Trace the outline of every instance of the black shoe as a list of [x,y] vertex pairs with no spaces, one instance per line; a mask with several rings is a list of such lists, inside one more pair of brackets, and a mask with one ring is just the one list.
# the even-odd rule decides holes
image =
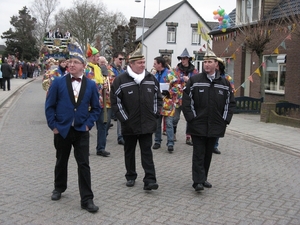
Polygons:
[[221,152],[217,149],[219,148],[214,148],[213,153],[217,154],[221,154]]
[[81,206],[81,208],[87,210],[89,212],[94,213],[92,212],[97,212],[99,209],[99,207],[94,204],[92,199],[89,199],[86,203],[82,203]]
[[156,143],[155,143],[152,148],[154,149],[158,149],[162,146],[160,144]]
[[105,157],[108,157],[110,154],[111,153],[104,150],[101,151],[97,152],[97,155]]
[[212,184],[207,181],[206,180],[203,184],[204,187],[208,188],[212,188]]
[[146,185],[145,183],[144,190],[155,190],[159,188],[157,187],[159,187],[157,183],[150,183]]
[[115,126],[111,123],[110,126],[111,127]]
[[125,142],[123,138],[119,140],[118,139],[118,144],[123,145],[125,144]]
[[197,184],[194,188],[196,192],[203,190],[204,190],[204,188],[202,184]]
[[174,150],[173,146],[168,146],[168,150],[170,153],[174,151]]
[[52,192],[51,200],[56,201],[60,199],[61,197],[61,193],[55,190]]
[[133,187],[135,183],[135,180],[129,180],[126,182],[126,186],[129,187]]

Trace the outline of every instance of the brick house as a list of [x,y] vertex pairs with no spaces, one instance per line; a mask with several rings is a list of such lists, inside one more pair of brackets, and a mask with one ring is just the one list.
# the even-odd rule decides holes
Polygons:
[[[286,101],[300,105],[300,67],[299,60],[300,38],[299,26],[300,12],[300,0],[248,0],[245,6],[245,0],[236,0],[236,9],[229,14],[233,25],[224,32],[216,28],[209,33],[213,38],[213,50],[217,55],[226,61],[226,65],[227,73],[233,76],[235,85],[237,89],[236,96],[248,96],[256,98],[261,98],[259,69],[261,68],[263,72],[265,87],[265,102],[271,102]],[[245,40],[245,36],[243,32],[243,27],[258,24],[259,18],[268,18],[272,21],[276,21],[281,18],[285,18],[290,16],[298,20],[298,24],[293,21],[287,21],[281,24],[281,28],[275,25],[273,28],[269,28],[266,32],[270,32],[272,39],[266,46],[263,52],[263,60],[260,64],[257,54],[246,48],[243,44],[243,40]]]

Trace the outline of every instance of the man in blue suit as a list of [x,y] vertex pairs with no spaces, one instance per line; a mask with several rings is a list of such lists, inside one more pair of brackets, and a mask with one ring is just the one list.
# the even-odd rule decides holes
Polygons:
[[71,41],[68,46],[70,55],[69,65],[69,74],[55,79],[51,85],[46,99],[45,108],[45,112],[49,128],[54,132],[54,145],[56,149],[56,158],[54,188],[51,199],[54,200],[59,200],[62,194],[67,188],[67,170],[68,162],[72,146],[74,147],[74,154],[78,167],[78,179],[81,202],[81,207],[90,212],[97,212],[99,208],[93,202],[94,197],[91,188],[91,177],[89,163],[89,131],[94,126],[94,122],[98,120],[101,110],[99,102],[99,96],[95,82],[83,76],[83,72],[86,62],[81,49],[77,42]]

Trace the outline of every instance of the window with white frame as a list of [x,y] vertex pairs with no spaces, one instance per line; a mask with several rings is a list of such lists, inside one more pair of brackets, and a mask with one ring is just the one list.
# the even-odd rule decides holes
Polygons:
[[253,22],[259,20],[259,18],[260,0],[241,0],[238,2],[237,9],[237,21],[239,21],[241,23],[248,23]]
[[167,43],[176,43],[176,34],[178,23],[170,22],[166,22],[167,30]]
[[167,38],[167,42],[170,43],[176,43],[176,27],[172,26],[168,26]]
[[285,61],[286,59],[286,55],[267,55],[269,56],[264,56],[264,61],[266,65],[264,69],[265,77],[265,87],[266,93],[273,93],[284,94],[285,85],[286,67]]
[[196,45],[200,44],[200,35],[198,33],[198,28],[196,28],[192,27],[192,44]]

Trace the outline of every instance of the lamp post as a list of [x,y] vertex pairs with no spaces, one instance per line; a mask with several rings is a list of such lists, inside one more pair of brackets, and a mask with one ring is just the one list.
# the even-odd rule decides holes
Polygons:
[[[145,20],[145,14],[146,4],[146,0],[144,0],[144,6],[143,15],[142,30],[142,42],[141,40],[142,46],[142,51],[143,53],[144,39],[144,34]],[[138,3],[142,1],[140,0],[135,0],[135,2],[139,2]]]

